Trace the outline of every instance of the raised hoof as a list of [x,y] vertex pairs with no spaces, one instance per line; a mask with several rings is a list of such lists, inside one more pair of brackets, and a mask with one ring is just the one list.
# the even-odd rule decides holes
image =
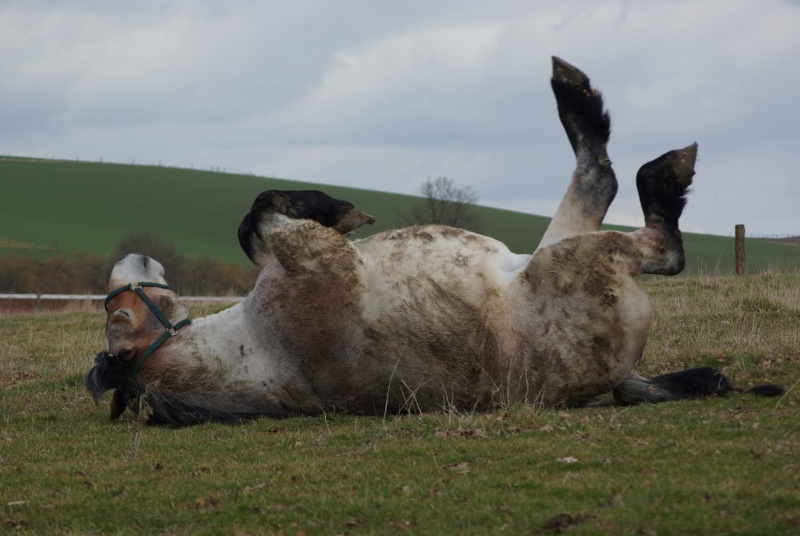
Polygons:
[[371,225],[375,222],[375,218],[372,216],[354,207],[350,211],[346,212],[341,218],[333,227],[336,230],[345,235],[348,235],[365,224]]
[[294,219],[315,221],[322,225],[333,229],[344,235],[348,235],[363,225],[375,223],[375,218],[357,208],[351,203],[333,198],[322,192],[314,190],[294,191],[269,190],[260,194],[253,203],[250,212],[244,216],[238,230],[239,243],[246,255],[258,266],[266,266],[274,257],[266,245],[263,234],[266,230],[261,226],[270,219],[262,217],[271,214],[280,214]]
[[579,69],[560,58],[553,56],[552,58],[553,72],[553,79],[562,81],[576,86],[585,85],[589,86],[589,77]]
[[684,192],[692,183],[692,179],[695,173],[694,169],[698,147],[696,142],[682,149],[670,151],[647,163],[641,167],[637,176],[637,187],[640,181],[652,184],[641,184],[651,190],[665,192]]
[[353,204],[349,202],[333,198],[322,192],[314,190],[292,191],[269,190],[259,195],[254,202],[250,212],[251,218],[259,218],[262,213],[269,212],[282,214],[294,219],[308,219],[316,221],[324,226],[333,228],[344,234],[351,232],[362,225],[374,223],[373,217],[355,208]]
[[681,215],[686,202],[686,192],[692,181],[698,146],[694,143],[686,148],[670,151],[643,165],[637,173],[637,187],[647,227],[662,227],[670,233],[677,231],[678,227],[678,220]]
[[596,162],[606,171],[610,170],[611,163],[606,154],[606,145],[610,136],[610,119],[604,108],[601,93],[591,87],[589,77],[579,69],[559,58],[553,56],[553,72],[551,80],[551,86],[557,101],[559,116],[574,152],[578,155],[590,152]]
[[698,146],[696,142],[682,149],[672,151],[666,154],[666,165],[671,166],[679,186],[684,189],[691,185],[693,177],[695,173],[694,168],[696,160]]

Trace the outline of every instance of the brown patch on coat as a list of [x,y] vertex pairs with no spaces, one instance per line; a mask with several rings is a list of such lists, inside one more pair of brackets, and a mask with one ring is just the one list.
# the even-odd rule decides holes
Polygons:
[[431,277],[426,276],[407,281],[408,297],[391,317],[383,318],[367,325],[365,333],[369,338],[376,360],[396,352],[397,341],[417,341],[412,347],[406,348],[397,358],[396,369],[388,390],[393,404],[402,405],[403,396],[413,392],[415,406],[423,410],[452,407],[462,410],[475,409],[488,409],[492,404],[493,385],[500,381],[497,366],[498,345],[495,333],[480,304],[470,303],[457,282],[450,281],[446,284]]
[[636,274],[640,255],[631,238],[625,234],[608,232],[580,235],[566,239],[537,251],[519,279],[530,292],[535,323],[525,329],[535,332],[536,347],[528,350],[529,368],[533,371],[528,383],[543,392],[542,399],[547,404],[578,404],[609,390],[620,380],[622,355],[628,328],[623,322],[619,292]]
[[347,370],[351,350],[348,344],[360,336],[360,321],[364,290],[363,277],[365,266],[363,259],[350,241],[334,231],[309,221],[299,222],[293,225],[270,234],[267,238],[279,264],[268,267],[254,292],[258,293],[261,306],[260,316],[265,323],[264,334],[270,334],[272,343],[288,355],[295,356],[300,370],[308,379],[309,385],[320,385],[322,390],[339,377],[324,378],[333,371]]

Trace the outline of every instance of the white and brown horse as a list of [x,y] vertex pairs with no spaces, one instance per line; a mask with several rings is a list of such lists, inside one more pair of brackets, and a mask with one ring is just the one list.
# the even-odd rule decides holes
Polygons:
[[317,192],[265,192],[257,198],[238,231],[241,246],[262,271],[252,292],[244,301],[220,313],[188,322],[188,311],[168,285],[161,264],[143,255],[127,255],[112,270],[107,301],[107,350],[99,354],[85,381],[96,402],[106,390],[114,389],[110,411],[113,419],[130,406],[152,422],[179,425],[212,420],[225,421],[261,416],[285,416],[333,411],[374,414],[442,409],[485,410],[513,401],[546,405],[578,405],[611,390],[620,402],[658,401],[725,393],[733,388],[726,378],[713,369],[695,369],[647,379],[632,372],[645,347],[651,322],[651,304],[636,279],[641,274],[676,274],[684,268],[684,256],[678,222],[693,173],[697,144],[663,155],[640,168],[636,181],[647,225],[631,233],[598,230],[618,186],[606,149],[611,126],[600,96],[583,72],[554,57],[552,84],[561,121],[576,155],[577,166],[567,193],[534,255],[517,255],[492,238],[444,226],[409,227],[351,242],[345,235],[373,218],[351,205]]

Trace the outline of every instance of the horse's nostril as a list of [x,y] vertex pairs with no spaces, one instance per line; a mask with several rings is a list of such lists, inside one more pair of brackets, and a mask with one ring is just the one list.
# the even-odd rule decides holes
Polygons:
[[129,310],[125,309],[121,309],[114,312],[113,316],[117,317],[118,316],[123,317],[128,320],[132,320],[132,312]]
[[127,348],[125,349],[121,349],[117,352],[116,356],[119,361],[124,362],[130,361],[134,356],[134,350]]

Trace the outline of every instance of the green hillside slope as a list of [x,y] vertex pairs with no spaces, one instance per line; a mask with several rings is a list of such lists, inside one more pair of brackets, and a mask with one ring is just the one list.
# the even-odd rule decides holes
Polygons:
[[[111,254],[120,238],[133,231],[148,230],[175,244],[181,253],[191,256],[206,255],[228,261],[248,262],[239,248],[235,233],[256,194],[268,189],[320,189],[335,197],[348,200],[376,217],[378,223],[355,234],[357,238],[404,225],[402,216],[422,200],[417,197],[251,176],[164,167],[12,158],[0,158],[0,256],[15,253],[40,257],[62,253],[71,255],[77,252]],[[531,252],[543,234],[549,218],[483,207],[474,207],[484,222],[483,232],[504,242],[515,252]],[[733,238],[687,234],[688,273],[731,273],[734,260]],[[796,267],[800,258],[800,248],[756,240],[747,240],[748,271],[762,270],[766,267]]]

